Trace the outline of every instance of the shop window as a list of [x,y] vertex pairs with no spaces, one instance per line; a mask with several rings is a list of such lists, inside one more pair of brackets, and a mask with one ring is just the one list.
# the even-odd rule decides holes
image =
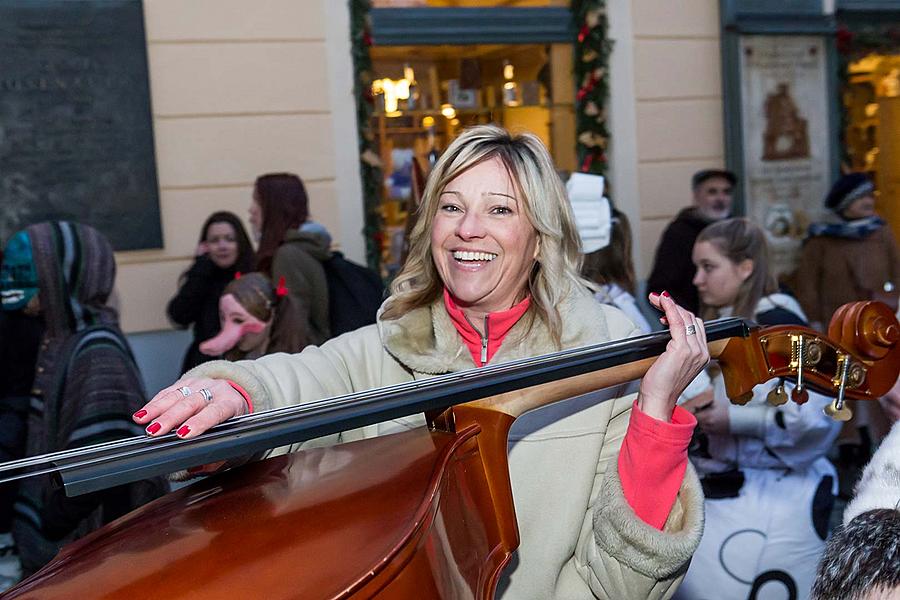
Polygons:
[[843,101],[845,110],[845,135],[848,166],[854,171],[868,172],[877,185],[878,193],[878,212],[890,222],[896,234],[900,234],[900,159],[900,93],[900,52],[893,54],[874,53],[849,63]]
[[575,145],[574,86],[572,78],[572,44],[516,44],[508,45],[435,46],[376,46],[371,49],[374,77],[375,109],[372,126],[383,167],[384,179],[381,210],[384,224],[382,261],[384,276],[393,276],[401,265],[407,219],[413,208],[414,167],[426,175],[439,155],[462,129],[473,124],[495,123],[514,131],[526,131],[537,135],[549,148],[558,167],[569,171],[576,168]]

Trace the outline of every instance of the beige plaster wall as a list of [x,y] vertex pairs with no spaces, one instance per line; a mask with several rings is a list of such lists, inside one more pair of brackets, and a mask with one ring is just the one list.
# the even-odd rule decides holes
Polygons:
[[613,0],[610,4],[611,35],[616,41],[611,72],[612,94],[612,175],[618,203],[631,218],[636,238],[636,266],[640,279],[649,274],[657,241],[668,222],[682,207],[690,203],[690,177],[698,168],[724,166],[724,143],[719,35],[719,12],[717,0],[683,0],[679,2],[661,2],[657,0]]
[[330,0],[267,0],[261,3],[244,0],[144,0],[145,18],[164,245],[161,250],[118,253],[118,289],[125,332],[153,331],[170,328],[163,310],[175,291],[179,274],[190,265],[202,222],[214,210],[231,210],[246,220],[253,182],[258,173],[284,170],[298,173],[308,185],[312,217],[329,227],[337,244],[353,259],[363,259],[361,187],[359,183],[347,3]]

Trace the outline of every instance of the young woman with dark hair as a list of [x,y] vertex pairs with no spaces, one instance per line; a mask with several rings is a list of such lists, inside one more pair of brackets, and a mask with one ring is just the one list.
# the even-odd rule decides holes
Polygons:
[[582,276],[598,285],[599,289],[594,294],[596,299],[602,303],[617,307],[621,310],[645,333],[649,333],[653,330],[646,318],[640,311],[635,298],[636,285],[632,254],[632,233],[626,214],[611,207],[611,223],[609,244],[601,249],[585,254],[582,269]]
[[304,185],[298,176],[290,173],[273,173],[260,176],[255,183],[250,212],[250,221],[259,244],[257,270],[267,274],[276,282],[283,277],[290,293],[308,315],[309,343],[320,344],[330,337],[327,282],[322,262],[330,257],[330,237],[322,227],[308,221],[308,199]]
[[218,302],[224,288],[234,277],[236,273],[253,271],[255,266],[255,256],[248,236],[239,218],[231,212],[222,211],[211,214],[202,227],[195,262],[181,277],[179,291],[166,308],[170,319],[179,326],[184,328],[193,325],[194,338],[184,357],[182,368],[184,372],[212,358],[200,352],[199,343],[216,335],[219,331]]

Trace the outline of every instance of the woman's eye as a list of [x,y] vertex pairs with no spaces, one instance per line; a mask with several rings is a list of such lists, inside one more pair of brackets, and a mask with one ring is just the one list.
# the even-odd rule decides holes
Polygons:
[[459,212],[460,208],[456,205],[452,204],[444,204],[441,206],[441,210],[447,212]]
[[513,210],[506,206],[497,206],[491,209],[492,214],[513,214]]

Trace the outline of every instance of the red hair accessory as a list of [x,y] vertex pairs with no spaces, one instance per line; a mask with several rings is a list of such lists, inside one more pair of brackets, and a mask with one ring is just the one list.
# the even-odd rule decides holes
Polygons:
[[242,274],[240,271],[237,271],[235,274],[234,279],[236,280],[241,278]]
[[285,284],[285,277],[281,276],[279,279],[278,284],[275,291],[277,297],[282,297],[288,294],[288,290]]

